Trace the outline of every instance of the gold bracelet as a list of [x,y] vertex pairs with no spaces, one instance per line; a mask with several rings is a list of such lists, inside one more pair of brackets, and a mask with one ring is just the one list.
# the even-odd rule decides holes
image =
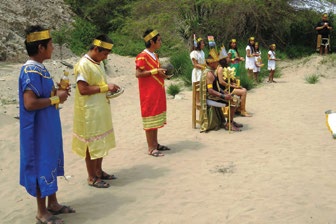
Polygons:
[[150,70],[151,75],[154,75],[158,73],[158,69],[157,68],[153,68],[155,69]]
[[54,96],[49,98],[51,102],[51,105],[59,104],[60,102],[60,98],[58,96]]
[[108,85],[102,85],[104,86],[99,86],[101,94],[102,93],[108,92]]
[[207,84],[207,88],[210,89],[214,88],[213,87],[213,84]]

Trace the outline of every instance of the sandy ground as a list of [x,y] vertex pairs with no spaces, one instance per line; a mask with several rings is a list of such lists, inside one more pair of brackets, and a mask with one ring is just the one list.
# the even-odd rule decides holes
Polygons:
[[[336,91],[335,66],[324,58],[316,55],[308,58],[294,61],[283,61],[279,63],[283,74],[276,84],[263,84],[248,92],[247,109],[254,114],[252,118],[237,117],[236,121],[245,124],[241,133],[230,133],[224,129],[203,133],[191,128],[191,89],[185,88],[178,99],[168,99],[168,125],[159,130],[159,142],[172,148],[163,158],[154,158],[146,154],[146,143],[140,115],[137,81],[134,75],[134,58],[111,55],[109,59],[109,80],[125,88],[124,94],[112,100],[111,105],[117,145],[104,160],[104,170],[117,175],[119,179],[109,182],[112,186],[107,189],[98,189],[87,186],[85,164],[83,160],[71,152],[71,146],[73,111],[73,96],[63,105],[60,112],[62,121],[65,157],[65,167],[67,180],[63,177],[59,178],[59,186],[58,197],[61,203],[75,207],[77,214],[59,215],[68,223],[176,224],[180,223],[209,224],[219,223],[240,224],[244,223],[307,224],[336,223],[336,162],[335,141],[326,127],[325,110],[336,109],[335,101]],[[21,64],[0,64],[0,198],[0,223],[35,223],[36,200],[27,194],[24,188],[19,185],[19,120],[14,117],[18,115],[17,90],[17,80]],[[50,60],[45,63],[57,82],[66,67],[57,60]],[[313,74],[321,75],[319,83],[313,85],[305,83],[304,76]],[[78,58],[68,58],[68,63],[74,63]]]

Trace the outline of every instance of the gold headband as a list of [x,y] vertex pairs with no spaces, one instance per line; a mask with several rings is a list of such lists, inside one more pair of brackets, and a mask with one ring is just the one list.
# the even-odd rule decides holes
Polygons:
[[50,32],[50,30],[43,30],[45,31],[40,31],[31,33],[27,35],[26,39],[27,43],[43,40],[52,38],[51,37]]
[[276,44],[271,44],[270,47],[274,47],[272,46],[276,47]]
[[101,47],[108,50],[112,50],[113,44],[109,43],[96,39],[94,39],[93,44],[94,45],[100,47]]
[[236,39],[232,39],[231,42],[234,43],[236,42]]
[[250,37],[249,40],[254,40],[255,38],[254,37]]
[[157,30],[153,30],[153,31],[144,37],[144,41],[147,42],[153,38],[157,35],[158,35],[158,31]]
[[197,41],[198,43],[204,40],[202,39],[201,37],[197,39]]

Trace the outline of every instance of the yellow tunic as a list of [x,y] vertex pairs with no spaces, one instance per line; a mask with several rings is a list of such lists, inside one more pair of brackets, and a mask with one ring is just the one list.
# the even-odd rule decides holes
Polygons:
[[[84,158],[86,157],[86,149],[88,148],[92,159],[102,158],[107,155],[109,150],[115,146],[115,137],[112,122],[112,118],[109,100],[106,97],[106,93],[99,93],[91,95],[81,95],[77,87],[75,91],[74,114],[73,132],[72,151]],[[99,86],[107,84],[106,79],[106,75],[103,63],[97,64],[93,62],[86,56],[85,56],[75,65],[74,72],[76,79],[79,74],[83,76],[86,82],[90,85],[97,85]]]

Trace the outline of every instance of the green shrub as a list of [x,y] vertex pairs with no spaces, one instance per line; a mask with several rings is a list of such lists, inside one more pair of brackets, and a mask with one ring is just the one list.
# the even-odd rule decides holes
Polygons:
[[145,45],[143,40],[142,39],[138,40],[133,40],[127,36],[121,34],[113,33],[109,33],[109,37],[113,40],[114,45],[113,48],[113,52],[119,55],[126,56],[132,56],[134,57],[138,55],[141,51],[145,49]]
[[310,47],[303,46],[297,45],[293,45],[291,46],[287,46],[286,49],[286,55],[291,59],[296,58],[300,58],[308,56],[314,53],[314,49],[313,49]]
[[251,79],[247,76],[246,71],[247,73],[246,69],[244,73],[239,73],[241,74],[240,77],[240,85],[247,89],[248,90],[252,89],[255,85],[254,80]]
[[175,84],[170,84],[167,89],[167,93],[170,95],[174,96],[181,92],[181,89],[179,85]]
[[98,30],[95,25],[94,25],[86,20],[77,17],[75,20],[74,24],[74,28],[71,33],[70,46],[70,48],[74,54],[80,55],[86,52],[91,44],[93,39],[99,34]]
[[182,50],[180,51],[175,51],[170,57],[170,62],[174,67],[175,69],[174,74],[175,72],[175,76],[179,77],[183,82],[185,86],[191,86],[191,78],[193,66],[191,61],[190,59],[189,52],[186,50]]
[[310,84],[314,84],[318,82],[319,81],[319,77],[321,77],[317,74],[311,74],[313,75],[309,75],[305,76],[305,81]]

